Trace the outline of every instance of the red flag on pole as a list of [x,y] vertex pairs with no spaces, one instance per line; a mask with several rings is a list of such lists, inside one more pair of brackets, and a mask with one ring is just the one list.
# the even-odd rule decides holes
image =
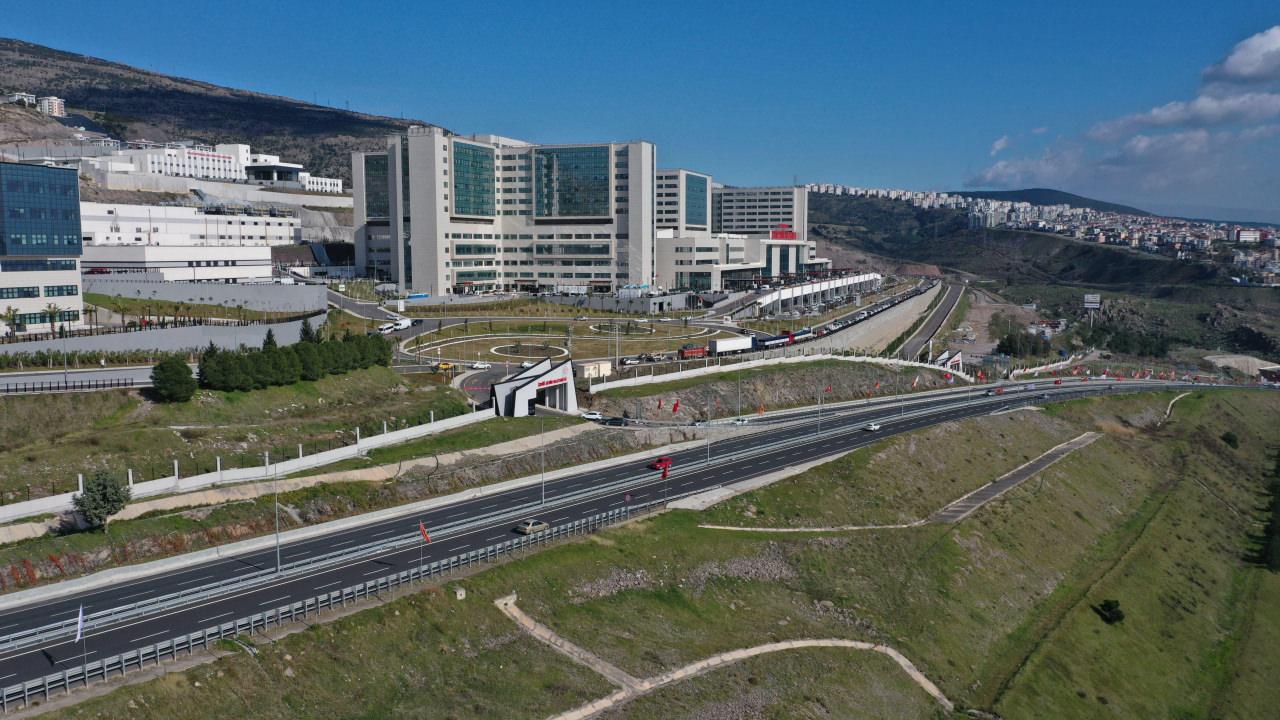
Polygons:
[[663,405],[663,400],[659,398],[657,405],[658,409],[662,409]]
[[680,402],[677,398],[672,405],[672,414],[678,413]]
[[910,388],[914,389],[917,387],[920,379],[920,375],[917,375],[913,381]]
[[420,532],[423,537],[425,542],[430,543],[431,541],[427,530],[425,527],[424,523],[420,520],[419,525]]
[[881,384],[878,380],[875,384],[875,389],[879,389],[881,386]]
[[827,385],[824,392],[828,393],[832,392],[833,388],[832,385]]

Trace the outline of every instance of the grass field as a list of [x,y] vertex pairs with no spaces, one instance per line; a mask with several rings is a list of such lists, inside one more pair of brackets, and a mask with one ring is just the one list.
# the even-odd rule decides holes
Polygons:
[[101,468],[122,477],[132,468],[135,481],[171,476],[175,458],[183,477],[214,470],[219,456],[225,468],[262,464],[263,451],[278,457],[297,457],[300,442],[308,453],[351,442],[358,424],[366,436],[381,431],[384,419],[393,428],[425,422],[433,410],[437,420],[469,410],[462,393],[442,385],[409,383],[387,368],[372,368],[316,381],[249,392],[200,392],[192,402],[174,405],[151,403],[135,392],[116,391],[76,395],[0,397],[0,491],[7,502],[25,499],[28,483],[32,497],[75,489],[77,473],[89,474]]
[[[564,356],[563,349],[570,345],[574,358],[612,357],[619,347],[623,355],[676,350],[684,344],[706,345],[712,338],[727,337],[727,334],[678,323],[636,323],[619,319],[616,337],[610,319],[600,318],[589,321],[557,320],[480,320],[470,323],[449,326],[423,335],[411,344],[411,350],[423,353],[423,357],[438,357],[469,361],[483,360],[499,362],[549,356],[555,358]],[[504,347],[495,353],[494,347]]]
[[[1280,653],[1272,641],[1275,606],[1253,602],[1268,586],[1233,579],[1253,570],[1239,558],[1276,414],[1280,401],[1262,393],[1232,392],[1183,399],[1171,422],[1157,427],[1168,397],[1144,396],[1067,403],[1053,408],[1039,432],[1101,429],[1105,436],[956,526],[798,537],[701,530],[702,514],[673,511],[509,562],[453,583],[468,588],[464,602],[440,592],[420,592],[265,646],[257,657],[239,653],[187,672],[123,689],[60,714],[74,718],[403,717],[446,718],[542,718],[606,694],[611,690],[522,636],[490,603],[514,590],[527,613],[636,676],[646,676],[723,651],[788,638],[839,637],[886,642],[900,650],[961,707],[992,709],[1004,718],[1083,717],[1210,717],[1212,704],[1234,717],[1269,717]],[[941,711],[893,666],[869,656],[826,650],[767,656],[662,690],[608,717],[937,717]],[[1003,441],[982,424],[987,419],[956,422],[958,433],[929,440],[941,468],[903,491],[888,479],[864,484],[865,494],[904,493],[920,508],[951,499],[956,491],[949,479],[984,456],[957,452],[961,445],[995,446]],[[877,448],[882,475],[920,472],[919,449],[896,439]],[[1088,608],[1103,598],[1119,598],[1128,618],[1107,626]],[[752,493],[758,507],[778,506],[797,489],[788,483]],[[1228,430],[1236,434],[1238,449],[1220,439]],[[1039,446],[1008,451],[1007,461]]]
[[291,316],[297,313],[272,312],[210,304],[129,298],[92,293],[84,293],[84,303],[112,311],[128,320],[137,320],[143,317],[189,318],[204,319],[210,318],[240,320],[264,320]]

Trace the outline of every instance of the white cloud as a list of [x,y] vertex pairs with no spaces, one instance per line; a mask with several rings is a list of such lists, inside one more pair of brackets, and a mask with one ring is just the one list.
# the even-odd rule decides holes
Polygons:
[[1190,101],[1174,101],[1145,112],[1133,114],[1096,124],[1088,132],[1088,137],[1095,140],[1114,141],[1144,127],[1205,127],[1240,122],[1259,122],[1280,116],[1280,93],[1249,92],[1225,97],[1201,95]]
[[994,141],[991,147],[989,155],[994,156],[1009,147],[1011,141],[1008,135],[1004,135]]
[[1037,135],[1041,135],[1048,132],[1049,128],[1046,126],[1042,126],[1031,129],[1031,133]]
[[1248,83],[1280,80],[1280,24],[1237,43],[1225,59],[1205,70],[1203,76],[1208,80]]
[[1004,160],[998,161],[976,176],[966,181],[967,187],[984,187],[1013,188],[1035,186],[1060,186],[1071,179],[1079,171],[1082,155],[1078,148],[1070,147],[1059,149],[1046,149],[1040,157]]

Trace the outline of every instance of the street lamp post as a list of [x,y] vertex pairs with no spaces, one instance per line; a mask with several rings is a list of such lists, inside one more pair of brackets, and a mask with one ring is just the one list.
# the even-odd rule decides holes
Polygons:
[[540,475],[541,497],[541,504],[545,505],[546,498],[545,485],[545,449],[546,445],[545,436],[545,427],[544,416],[539,415],[540,435],[541,442],[540,445]]
[[[273,472],[273,479],[274,516],[275,528],[276,564],[276,573],[279,574],[281,570],[280,522],[279,512],[278,489],[278,479]],[[264,451],[264,469],[270,471],[269,451]]]

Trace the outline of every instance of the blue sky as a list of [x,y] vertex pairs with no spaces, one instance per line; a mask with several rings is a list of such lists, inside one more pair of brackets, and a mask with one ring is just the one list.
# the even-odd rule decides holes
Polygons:
[[383,114],[424,119],[463,133],[487,132],[549,143],[644,138],[658,143],[660,165],[702,169],[731,184],[825,182],[927,189],[1052,186],[1160,211],[1280,220],[1280,28],[1277,3],[1236,0],[1221,4],[1150,2],[1003,3],[989,2],[664,2],[297,2],[153,3],[143,2],[87,3],[64,0],[58,3],[6,2],[0,34],[187,77]]

